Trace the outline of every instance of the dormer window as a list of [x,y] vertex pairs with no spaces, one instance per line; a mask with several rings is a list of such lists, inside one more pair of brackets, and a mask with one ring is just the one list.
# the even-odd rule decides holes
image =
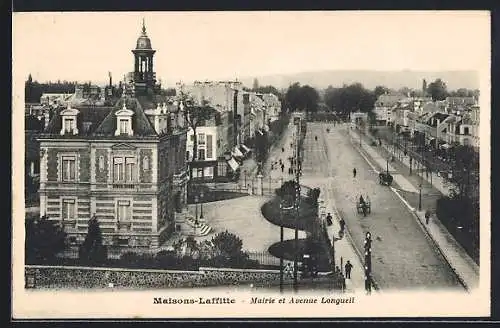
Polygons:
[[76,135],[78,134],[77,121],[77,116],[79,112],[77,109],[72,109],[69,103],[67,108],[61,112],[62,125],[60,133],[62,135]]
[[133,111],[126,108],[126,106],[125,101],[122,108],[123,109],[121,109],[115,113],[115,114],[117,118],[117,127],[115,132],[115,136],[125,135],[129,136],[133,135],[132,124],[132,117],[134,113]]

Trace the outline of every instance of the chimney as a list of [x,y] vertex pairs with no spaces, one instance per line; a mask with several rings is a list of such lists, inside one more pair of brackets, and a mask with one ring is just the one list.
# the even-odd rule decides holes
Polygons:
[[112,76],[111,72],[108,72],[109,78],[109,86],[112,87]]

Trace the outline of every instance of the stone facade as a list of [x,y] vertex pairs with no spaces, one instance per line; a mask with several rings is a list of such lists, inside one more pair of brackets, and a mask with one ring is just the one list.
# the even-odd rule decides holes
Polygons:
[[[183,113],[167,97],[155,93],[155,80],[144,75],[152,73],[153,57],[154,50],[150,49],[150,41],[143,29],[134,53],[136,61],[134,87],[124,90],[123,96],[112,107],[90,106],[62,109],[54,114],[38,140],[40,144],[40,214],[61,222],[67,232],[70,244],[76,245],[84,241],[89,219],[94,216],[99,220],[104,244],[122,247],[158,247],[174,229],[176,202],[175,192],[186,193],[186,179],[185,143],[187,130],[184,126]],[[147,60],[146,71],[140,71],[136,63]],[[185,205],[186,194],[176,197]]]

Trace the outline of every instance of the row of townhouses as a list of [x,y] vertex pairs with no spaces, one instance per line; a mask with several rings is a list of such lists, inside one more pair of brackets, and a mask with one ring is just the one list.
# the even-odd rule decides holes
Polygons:
[[437,101],[433,102],[431,98],[423,97],[409,97],[399,94],[385,94],[379,96],[375,104],[375,111],[377,120],[384,123],[395,127],[396,131],[401,132],[407,131],[413,137],[417,137],[436,148],[446,149],[454,145],[468,145],[479,148],[479,105],[476,97],[449,97],[442,101]]
[[[62,95],[51,100],[64,101],[57,106],[27,104],[30,120],[38,121],[43,127],[37,137],[39,154],[37,163],[26,163],[31,173],[39,175],[40,214],[61,222],[68,234],[69,242],[76,245],[82,242],[86,234],[89,217],[99,218],[105,244],[135,247],[156,247],[162,244],[175,229],[175,212],[181,212],[187,201],[187,186],[190,178],[208,180],[233,178],[245,156],[250,153],[255,133],[264,133],[281,112],[281,105],[276,95],[265,95],[244,91],[240,82],[196,82],[189,85],[178,83],[176,91],[190,94],[195,101],[195,106],[201,106],[210,112],[209,119],[196,129],[198,153],[193,157],[193,131],[185,120],[186,107],[179,98],[163,96],[153,68],[154,51],[144,25],[133,52],[135,69],[129,74],[120,97],[111,107],[77,101],[81,97],[79,88],[73,96]],[[27,155],[35,152],[27,149]]]
[[237,81],[211,81],[201,82],[197,81],[189,85],[177,82],[176,91],[178,95],[183,93],[191,95],[195,103],[199,105],[204,103],[208,104],[213,112],[211,119],[206,121],[204,125],[196,129],[197,137],[197,155],[193,155],[194,143],[193,129],[188,130],[187,158],[191,165],[193,179],[212,180],[219,180],[233,177],[235,172],[238,172],[242,159],[248,156],[257,133],[263,134],[269,130],[269,125],[278,118],[281,111],[281,104],[277,96],[273,94],[261,94],[243,90],[243,85]]

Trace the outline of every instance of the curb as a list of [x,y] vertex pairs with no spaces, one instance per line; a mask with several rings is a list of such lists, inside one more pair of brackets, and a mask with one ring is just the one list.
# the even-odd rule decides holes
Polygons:
[[[358,257],[359,260],[362,265],[364,265],[363,256],[359,249],[356,246],[350,232],[348,227],[346,225],[344,235],[348,241],[354,251]],[[341,216],[340,213],[335,205],[332,205],[333,209],[333,211],[338,221],[340,221]],[[373,277],[373,275],[371,280],[372,284],[372,288],[376,291],[380,291],[380,288]]]
[[416,210],[412,210],[408,209],[413,216],[414,216],[422,230],[423,230],[428,240],[430,240],[435,247],[439,252],[439,253],[445,260],[448,265],[454,273],[460,283],[468,293],[470,290],[466,283],[461,276],[454,266],[450,263],[449,259],[435,240],[425,226],[421,221],[419,216],[418,215]]
[[[457,278],[459,282],[464,288],[467,292],[471,291],[461,276],[456,269],[451,263],[448,257],[444,253],[442,249],[423,224],[420,219],[415,209],[412,210],[405,205],[405,208],[413,215],[423,232],[426,237],[426,239],[430,241],[434,247],[434,248],[438,250],[439,254],[442,256],[446,263],[451,269]],[[355,149],[361,154],[361,150],[358,148]],[[392,189],[390,189],[396,193],[398,192]],[[371,157],[369,154],[366,155]],[[375,163],[377,166],[379,165]]]

